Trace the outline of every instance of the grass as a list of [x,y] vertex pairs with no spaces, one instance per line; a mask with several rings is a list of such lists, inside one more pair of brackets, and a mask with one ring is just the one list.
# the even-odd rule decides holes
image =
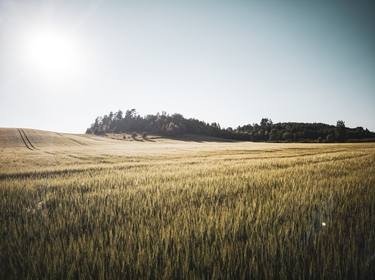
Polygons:
[[44,153],[45,149],[40,145],[39,150],[31,151],[12,148],[3,149],[0,182],[0,279],[67,279],[71,278],[126,279],[182,279],[371,279],[375,272],[375,144],[308,145],[272,144],[255,149],[252,143],[183,143],[175,141],[167,145],[160,143],[135,143],[133,148],[151,145],[158,153],[125,154],[116,148],[112,153],[107,145],[84,150],[75,158],[66,157],[73,149],[51,150],[56,156]]

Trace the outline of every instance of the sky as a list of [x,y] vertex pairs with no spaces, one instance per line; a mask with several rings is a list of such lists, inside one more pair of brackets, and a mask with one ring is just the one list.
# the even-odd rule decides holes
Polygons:
[[265,1],[211,1],[207,0],[173,1],[130,1],[70,0],[64,1],[0,0],[0,127],[22,127],[64,132],[83,133],[96,117],[114,111],[135,108],[142,115],[159,112],[178,113],[210,122],[219,122],[223,128],[259,122],[262,117],[270,118],[275,122],[320,122],[335,124],[337,120],[344,120],[349,127],[363,126],[375,132],[375,5],[368,1],[323,0],[309,1]]

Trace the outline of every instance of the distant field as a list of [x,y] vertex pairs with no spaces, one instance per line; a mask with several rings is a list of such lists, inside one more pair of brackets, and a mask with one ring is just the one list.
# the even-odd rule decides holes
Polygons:
[[66,134],[27,129],[0,129],[0,279],[67,279],[71,278],[128,279],[322,279],[371,279],[375,273],[375,143],[339,144],[282,144],[239,142],[217,142],[217,139],[191,138],[183,140],[172,140],[153,136],[133,138],[129,135],[110,135],[106,137]]

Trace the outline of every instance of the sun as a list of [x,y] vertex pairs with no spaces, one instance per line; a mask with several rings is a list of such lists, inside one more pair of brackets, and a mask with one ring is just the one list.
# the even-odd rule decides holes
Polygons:
[[27,44],[28,54],[31,66],[42,75],[52,77],[62,77],[70,75],[76,71],[79,66],[78,64],[79,58],[78,50],[74,40],[65,33],[60,30],[50,29],[40,29],[29,34]]

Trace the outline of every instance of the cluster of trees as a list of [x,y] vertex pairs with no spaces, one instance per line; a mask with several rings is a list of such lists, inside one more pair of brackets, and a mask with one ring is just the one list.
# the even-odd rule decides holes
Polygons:
[[349,128],[345,126],[345,122],[341,120],[337,121],[336,126],[320,123],[300,123],[296,122],[274,123],[269,119],[263,118],[259,124],[247,125],[238,127],[236,131],[248,134],[253,141],[275,141],[298,142],[342,142],[356,140],[361,140],[373,138],[375,137],[375,133],[361,127],[353,128]]
[[123,113],[121,110],[115,113],[111,112],[103,117],[97,117],[94,123],[87,129],[86,133],[99,135],[103,135],[107,133],[135,133],[133,132],[171,136],[178,136],[186,134],[191,134],[209,136],[240,140],[259,141],[265,141],[306,142],[343,142],[353,140],[357,140],[375,138],[375,133],[361,127],[353,128],[346,128],[344,121],[338,121],[336,126],[319,123],[299,123],[295,122],[279,123],[273,123],[269,118],[263,118],[259,124],[251,124],[240,126],[235,129],[229,128],[221,128],[218,123],[208,123],[192,118],[187,119],[180,114],[169,115],[164,112],[153,115],[140,116],[134,108]]
[[135,109],[125,111],[125,115],[120,109],[117,113],[110,112],[109,114],[102,117],[97,117],[94,123],[87,129],[86,133],[101,135],[108,133],[133,132],[154,134],[174,136],[186,134],[192,134],[212,136],[225,136],[225,130],[221,129],[219,124],[215,123],[210,124],[193,118],[187,119],[180,114],[168,115],[166,112],[158,113],[154,115],[147,115],[143,117],[138,114]]

